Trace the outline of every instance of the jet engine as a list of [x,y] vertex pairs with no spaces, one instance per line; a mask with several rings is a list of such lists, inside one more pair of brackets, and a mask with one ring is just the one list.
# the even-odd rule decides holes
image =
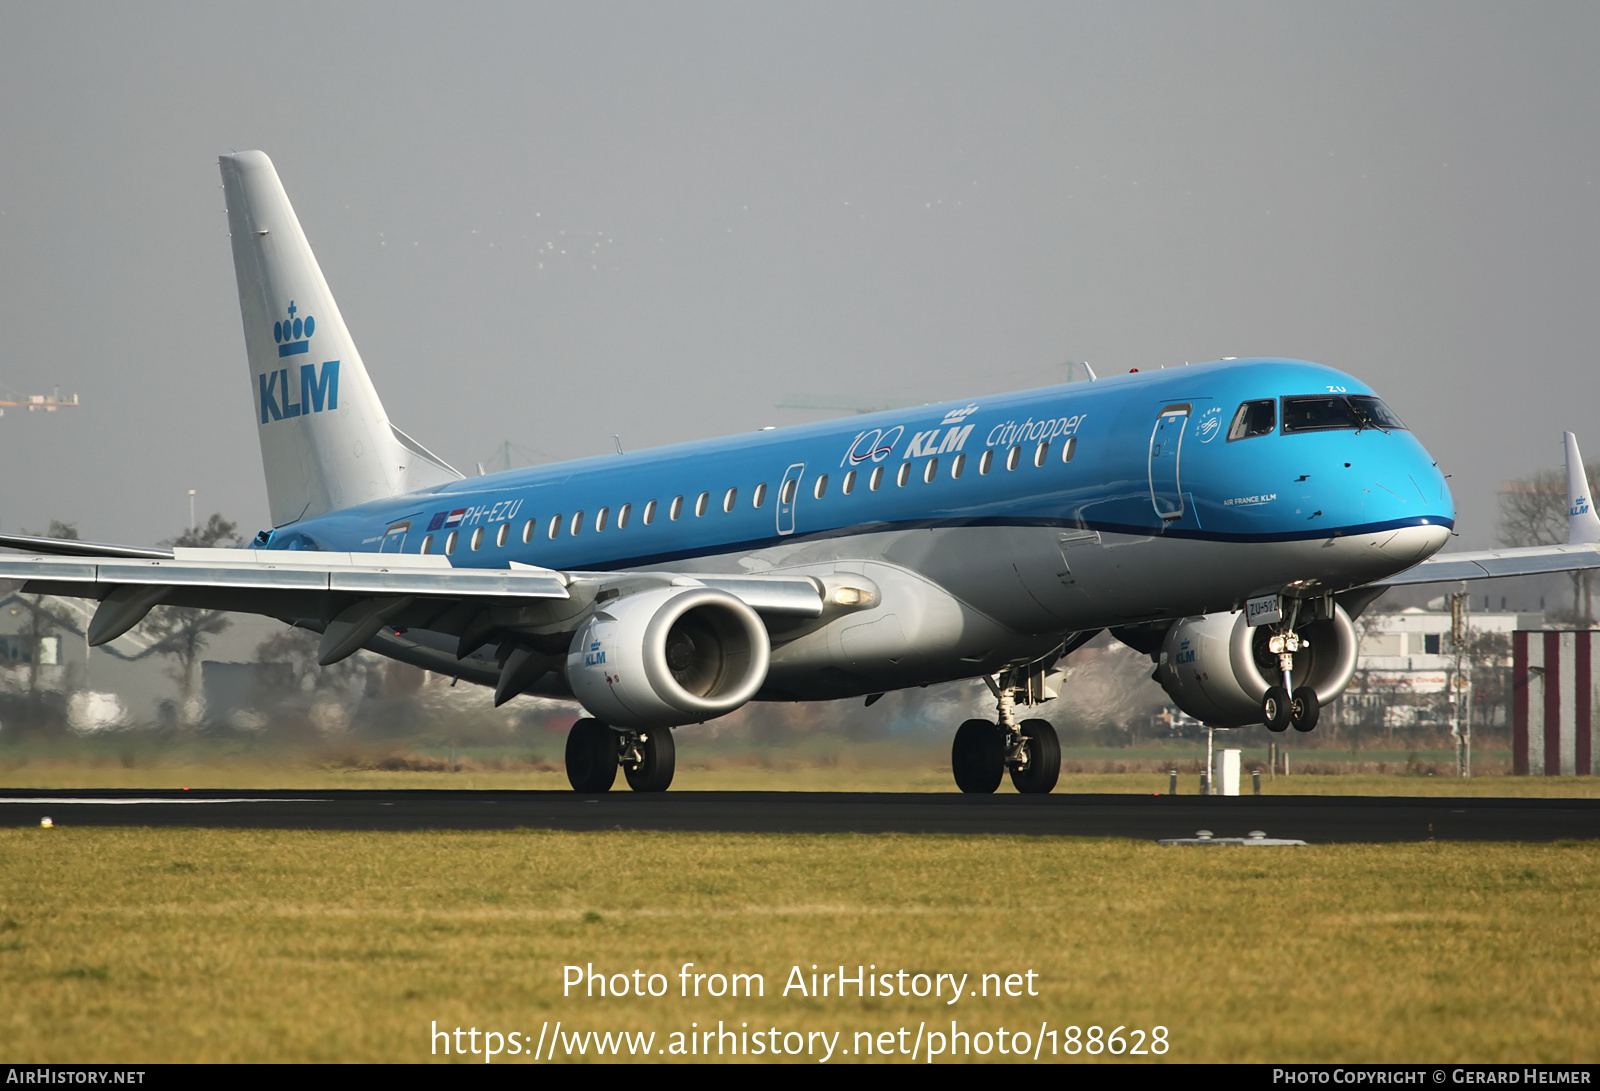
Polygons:
[[707,720],[731,712],[749,701],[763,684],[768,670],[770,645],[766,628],[755,610],[729,592],[703,587],[665,587],[624,596],[601,604],[577,630],[567,656],[566,675],[575,697],[598,719],[615,727],[634,728],[674,726]]
[[[1161,648],[1159,662],[1153,676],[1183,712],[1213,727],[1243,727],[1263,722],[1262,702],[1269,686],[1283,684],[1277,655],[1267,648],[1272,634],[1269,626],[1248,627],[1244,612],[1223,612],[1181,619],[1169,628]],[[1334,605],[1332,614],[1297,627],[1303,646],[1294,655],[1291,689],[1310,685],[1324,707],[1337,698],[1349,683],[1356,665],[1358,639],[1352,622],[1342,607]]]

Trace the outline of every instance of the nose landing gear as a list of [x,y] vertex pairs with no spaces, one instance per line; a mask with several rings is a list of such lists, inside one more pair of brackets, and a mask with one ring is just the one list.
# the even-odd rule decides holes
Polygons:
[[1282,732],[1292,724],[1297,731],[1308,732],[1314,729],[1320,716],[1320,703],[1315,690],[1309,686],[1293,686],[1294,653],[1310,646],[1310,641],[1299,634],[1292,628],[1299,609],[1295,606],[1283,627],[1269,638],[1267,646],[1270,653],[1276,656],[1283,685],[1268,687],[1262,702],[1263,721],[1270,731]]

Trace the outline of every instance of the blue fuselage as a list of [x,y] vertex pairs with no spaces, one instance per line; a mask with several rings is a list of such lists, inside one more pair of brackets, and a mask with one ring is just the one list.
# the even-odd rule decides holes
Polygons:
[[1169,369],[543,466],[483,476],[303,521],[275,532],[270,548],[448,553],[457,567],[505,567],[510,561],[558,569],[606,570],[674,565],[686,559],[747,554],[778,545],[912,528],[1006,526],[1054,527],[1146,538],[1234,543],[1301,542],[1408,527],[1453,525],[1453,503],[1442,475],[1421,443],[1406,429],[1356,425],[1286,434],[1282,426],[1248,438],[1228,438],[1241,404],[1302,395],[1372,395],[1366,384],[1330,368],[1288,360],[1248,360]]

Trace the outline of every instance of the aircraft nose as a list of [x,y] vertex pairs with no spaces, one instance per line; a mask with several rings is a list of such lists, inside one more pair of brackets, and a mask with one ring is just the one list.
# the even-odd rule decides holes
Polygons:
[[1387,538],[1376,543],[1376,548],[1387,556],[1406,564],[1419,562],[1436,552],[1449,540],[1451,533],[1449,527],[1429,524],[1400,528]]

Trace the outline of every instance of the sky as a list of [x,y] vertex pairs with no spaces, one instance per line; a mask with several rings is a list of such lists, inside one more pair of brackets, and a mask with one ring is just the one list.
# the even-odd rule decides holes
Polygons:
[[708,437],[827,416],[777,406],[794,397],[923,403],[1062,381],[1065,360],[1087,360],[1101,373],[1237,356],[1278,354],[1348,370],[1378,389],[1453,477],[1462,549],[1494,545],[1497,484],[1560,463],[1563,428],[1600,456],[1600,428],[1591,427],[1600,288],[1599,6],[1589,3],[1104,3],[38,4],[4,0],[0,60],[0,396],[76,391],[83,404],[51,415],[8,409],[0,421],[0,531],[40,530],[60,518],[96,541],[154,543],[186,527],[192,488],[200,515],[219,510],[251,534],[268,520],[216,155],[257,148],[272,156],[391,417],[462,470],[574,457]]

